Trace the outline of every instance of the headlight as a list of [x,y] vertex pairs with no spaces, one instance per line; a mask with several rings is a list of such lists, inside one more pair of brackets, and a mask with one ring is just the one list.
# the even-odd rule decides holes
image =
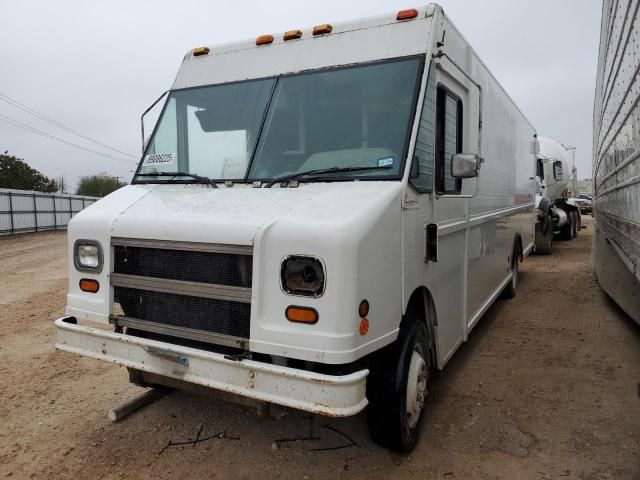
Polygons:
[[103,260],[102,248],[99,242],[91,240],[76,240],[74,247],[74,263],[77,270],[89,272],[98,273],[102,270]]
[[292,295],[313,296],[317,297],[322,295],[324,291],[325,281],[325,276],[323,266],[320,260],[314,257],[300,256],[289,256],[283,260],[281,267],[281,282],[283,290],[287,293]]

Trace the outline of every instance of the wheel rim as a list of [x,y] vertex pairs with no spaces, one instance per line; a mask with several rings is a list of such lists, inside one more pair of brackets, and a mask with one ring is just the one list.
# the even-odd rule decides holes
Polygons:
[[407,420],[410,427],[413,428],[417,425],[422,411],[427,393],[428,368],[423,356],[422,350],[418,344],[412,354],[407,380],[407,387],[406,406]]

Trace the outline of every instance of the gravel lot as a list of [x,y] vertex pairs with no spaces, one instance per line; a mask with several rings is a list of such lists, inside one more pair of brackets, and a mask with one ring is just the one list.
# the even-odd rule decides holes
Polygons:
[[[246,408],[176,391],[116,425],[107,420],[106,410],[139,390],[129,384],[126,369],[54,350],[53,319],[63,314],[66,289],[66,233],[56,232],[0,237],[0,477],[27,478],[275,478],[314,479],[335,478],[554,479],[640,479],[640,329],[599,290],[590,267],[591,221],[586,219],[587,227],[574,242],[556,242],[553,256],[528,258],[522,265],[518,296],[512,301],[497,301],[444,371],[438,375],[432,389],[420,444],[411,456],[400,456],[377,447],[368,440],[364,415],[346,419],[329,419],[294,411],[278,421],[259,416]],[[192,445],[166,447],[167,443],[193,440],[200,430],[203,438],[223,431],[227,434]],[[319,440],[280,442],[275,449],[274,440],[309,435],[310,429]],[[357,444],[336,450],[314,451],[347,443],[341,431]]]

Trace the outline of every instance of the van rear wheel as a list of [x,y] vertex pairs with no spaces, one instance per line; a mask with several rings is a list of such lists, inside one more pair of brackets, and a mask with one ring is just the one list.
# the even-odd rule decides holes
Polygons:
[[517,255],[514,250],[514,254],[512,257],[512,262],[511,271],[512,275],[510,280],[507,285],[504,289],[502,293],[502,297],[506,299],[511,299],[515,298],[516,294],[517,287],[518,281],[518,259]]
[[428,392],[428,384],[431,370],[427,329],[423,321],[417,319],[408,321],[406,326],[401,326],[398,340],[377,354],[373,360],[367,386],[367,394],[369,401],[367,412],[367,420],[370,436],[375,443],[393,450],[406,453],[412,451],[418,442],[421,422],[424,411],[424,406]]

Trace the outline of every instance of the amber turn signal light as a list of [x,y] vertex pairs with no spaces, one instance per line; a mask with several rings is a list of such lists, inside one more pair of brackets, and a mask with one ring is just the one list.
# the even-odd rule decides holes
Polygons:
[[80,289],[83,291],[87,292],[94,293],[98,292],[99,288],[99,284],[98,281],[91,279],[81,279],[79,283]]
[[318,313],[315,309],[308,307],[290,306],[286,308],[285,314],[287,319],[292,322],[314,324],[318,321]]
[[367,318],[362,318],[359,325],[359,333],[362,337],[363,336],[367,334],[369,330],[369,322]]
[[285,41],[294,39],[298,39],[302,37],[302,31],[300,30],[291,30],[286,32],[285,31],[283,38]]
[[207,47],[198,47],[193,50],[193,56],[199,56],[206,55],[209,53],[210,49]]
[[407,20],[415,18],[418,16],[418,11],[415,9],[406,9],[408,10],[403,10],[399,11],[397,15],[396,20]]
[[333,27],[329,24],[323,24],[321,25],[315,26],[313,30],[313,36],[318,35],[331,33]]
[[256,45],[260,45],[269,44],[273,42],[274,38],[272,35],[268,34],[266,35],[261,35],[256,38]]

